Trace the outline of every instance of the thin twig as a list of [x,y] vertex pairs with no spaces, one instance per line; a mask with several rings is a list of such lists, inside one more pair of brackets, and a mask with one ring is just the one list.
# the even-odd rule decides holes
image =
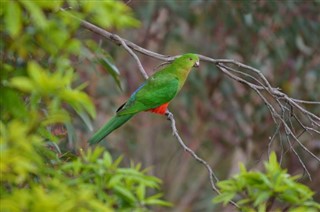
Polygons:
[[[274,91],[276,93],[280,92],[276,89],[269,89],[266,87],[258,80],[256,78],[240,72],[220,63],[215,66],[223,72],[228,76],[237,81],[248,86],[252,89],[256,91],[256,92],[264,102],[268,108],[276,126],[277,124],[279,127],[281,122],[284,126],[285,130],[293,139],[296,142],[307,152],[320,163],[320,159],[316,156],[307,148],[300,142],[298,138],[300,135],[297,136],[294,131],[293,124],[292,126],[291,120],[285,117],[285,109],[289,109],[278,100],[279,96],[285,99],[288,104],[293,108],[292,104],[308,117],[313,124],[314,122],[313,118],[317,119],[318,117],[314,114],[306,110],[291,100],[288,96],[282,93],[278,95],[274,95]],[[276,109],[271,105],[260,91],[260,87],[263,87],[276,101],[283,112],[282,114],[278,113]],[[289,140],[290,147],[294,152],[303,168],[308,175],[311,181],[311,177],[308,170],[307,170],[306,166],[298,154]],[[261,85],[257,85],[250,82],[229,72],[229,70],[231,71],[248,77],[259,83]],[[271,146],[273,139],[271,139],[268,145],[268,150]],[[287,120],[291,125],[291,127],[287,124],[285,120]],[[299,122],[300,126],[303,123]],[[302,127],[305,129],[307,127]],[[280,131],[277,130],[276,133]],[[274,134],[273,137],[274,138]]]
[[196,160],[204,165],[208,170],[210,177],[210,181],[213,189],[218,193],[219,193],[218,189],[215,186],[215,182],[214,184],[213,177],[217,182],[219,181],[218,179],[207,162],[202,159],[198,156],[197,156],[195,152],[188,147],[183,141],[178,133],[178,131],[175,124],[175,120],[173,114],[169,111],[167,111],[166,114],[168,118],[171,122],[171,126],[172,128],[173,134],[177,139],[184,150],[191,154]]
[[138,65],[138,67],[141,73],[145,79],[148,79],[148,75],[144,69],[139,58],[138,57],[127,45],[124,40],[125,39],[119,38],[121,37],[117,35],[113,35],[121,44],[131,55],[134,58]]
[[[200,60],[205,62],[214,63],[218,69],[232,79],[248,86],[256,92],[268,108],[274,122],[277,126],[277,128],[269,142],[268,151],[269,152],[273,141],[278,133],[282,149],[281,150],[281,160],[284,153],[283,152],[283,143],[281,134],[283,130],[290,148],[297,157],[301,165],[311,180],[311,176],[306,166],[295,149],[291,139],[320,163],[320,159],[298,140],[300,135],[296,135],[293,123],[291,121],[291,114],[295,117],[301,127],[306,131],[311,131],[320,135],[320,122],[320,117],[317,115],[305,109],[301,104],[319,105],[320,101],[310,101],[295,99],[290,97],[277,88],[272,87],[269,82],[260,70],[231,59],[215,59],[202,55],[198,54]],[[120,44],[133,56],[139,67],[141,73],[146,79],[148,77],[138,57],[134,52],[138,52],[149,57],[155,58],[166,62],[170,62],[181,55],[169,56],[160,54],[141,47],[132,42],[122,38],[117,35],[100,28],[84,20],[80,20],[83,27],[108,39],[114,43],[120,45]],[[206,161],[201,158],[185,144],[178,133],[175,123],[175,120],[172,113],[168,111],[167,115],[171,123],[172,130],[179,143],[183,148],[187,152],[200,163],[204,165],[208,171],[212,189],[219,194],[219,191],[216,186],[214,180],[218,181],[212,169]],[[293,112],[292,114],[293,109],[303,115],[309,120],[309,124],[304,124]],[[266,95],[261,91],[266,91],[272,98],[274,103],[268,102]],[[230,65],[238,67],[241,71],[230,67]],[[238,207],[234,202],[229,202],[235,206]],[[246,78],[253,80],[254,82],[248,81]],[[285,114],[289,113],[289,117]]]
[[[215,183],[213,179],[215,179],[217,183],[219,180],[214,173],[212,169],[208,163],[197,155],[196,153],[185,144],[180,136],[176,127],[175,120],[173,115],[168,109],[166,113],[168,119],[171,123],[171,127],[173,132],[173,134],[177,139],[179,143],[186,152],[187,152],[200,163],[204,165],[208,171],[209,175],[210,183],[211,183],[211,187],[216,193],[220,194],[220,191],[216,188]],[[231,201],[229,202],[235,206],[235,207],[239,208],[239,207],[235,202]]]
[[309,101],[303,100],[292,98],[291,97],[292,100],[298,103],[309,104],[319,104],[320,106],[320,101]]

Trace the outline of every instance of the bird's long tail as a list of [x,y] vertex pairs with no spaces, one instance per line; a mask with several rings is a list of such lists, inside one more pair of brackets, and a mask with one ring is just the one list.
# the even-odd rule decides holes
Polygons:
[[118,128],[130,119],[135,114],[130,114],[126,115],[116,115],[111,118],[106,124],[93,135],[89,140],[90,146],[99,142],[113,131]]

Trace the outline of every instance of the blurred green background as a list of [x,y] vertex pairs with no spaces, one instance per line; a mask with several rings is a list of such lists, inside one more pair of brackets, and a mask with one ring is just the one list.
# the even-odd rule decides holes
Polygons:
[[[78,7],[71,0],[58,4],[79,17],[94,23],[145,48],[162,54],[173,55],[189,52],[198,53],[217,59],[233,59],[261,70],[273,86],[281,88],[285,93],[294,98],[315,101],[320,101],[320,1],[289,0],[285,1],[264,0],[254,1],[249,0],[237,1],[173,0],[152,1],[129,0],[123,1],[132,11],[106,5],[113,14],[100,11],[94,1],[86,1],[86,6]],[[38,126],[38,118],[46,115],[31,112],[43,106],[47,108],[49,116],[40,120],[46,122],[44,129],[49,125],[54,138],[42,131],[41,135],[53,139],[59,146],[62,151],[78,152],[80,148],[87,149],[87,139],[114,114],[117,109],[143,81],[142,77],[134,60],[123,48],[85,29],[56,11],[55,6],[44,6],[44,17],[59,19],[49,23],[41,22],[41,15],[37,17],[37,11],[31,13],[31,20],[39,24],[48,24],[50,30],[42,32],[39,37],[28,21],[23,27],[9,28],[6,36],[2,37],[1,49],[11,54],[2,55],[2,59],[12,65],[2,70],[2,77],[8,78],[26,75],[27,69],[42,71],[36,64],[25,62],[31,59],[51,70],[57,70],[58,74],[47,75],[48,81],[54,80],[68,86],[76,87],[75,91],[61,92],[56,100],[49,99],[57,94],[54,86],[45,93],[40,89],[38,93],[30,88],[30,83],[21,87],[21,81],[11,82],[15,88],[32,93],[31,97],[23,99],[30,103],[24,114],[30,109],[30,113],[25,123],[31,123],[32,127]],[[276,127],[266,107],[256,93],[243,85],[228,78],[211,64],[203,63],[191,73],[182,91],[170,105],[169,109],[174,113],[178,130],[185,143],[210,164],[219,179],[226,179],[238,172],[239,162],[244,163],[248,169],[260,170],[267,155],[269,137],[273,135]],[[149,113],[141,113],[111,135],[101,144],[115,157],[123,154],[125,166],[129,166],[132,161],[141,162],[143,167],[150,167],[147,172],[163,180],[162,189],[165,200],[174,203],[174,211],[219,211],[221,206],[212,204],[213,193],[210,186],[207,170],[182,149],[172,134],[170,122],[164,117]],[[301,181],[316,191],[315,199],[319,201],[320,174],[319,163],[303,150],[297,147],[298,152],[313,177],[313,182],[304,176]],[[296,156],[290,151],[286,151],[283,157],[282,165],[292,174],[303,174],[303,170]],[[316,155],[320,155],[320,135],[304,133],[300,138],[302,143]],[[3,107],[8,99],[2,98],[2,120],[6,125],[13,118],[24,116],[8,107]],[[160,61],[138,54],[146,71],[151,75]],[[281,153],[281,146],[288,147],[282,140],[276,139],[273,149]],[[320,105],[306,105],[309,110],[320,116]],[[1,82],[7,96],[11,97],[11,90],[7,91],[6,83]],[[45,100],[39,105],[37,96],[46,96]],[[109,65],[114,64],[120,72],[119,76]],[[6,18],[4,22],[16,24],[14,19]],[[12,100],[11,105],[20,105],[20,100]],[[18,70],[18,74],[12,74],[12,66]],[[73,72],[65,71],[67,67],[72,67]],[[69,30],[70,34],[64,35],[64,30]],[[19,59],[12,59],[18,53]],[[54,25],[60,21],[63,25]],[[35,53],[28,53],[30,49]],[[31,45],[25,46],[25,42]],[[297,127],[297,131],[303,130]]]

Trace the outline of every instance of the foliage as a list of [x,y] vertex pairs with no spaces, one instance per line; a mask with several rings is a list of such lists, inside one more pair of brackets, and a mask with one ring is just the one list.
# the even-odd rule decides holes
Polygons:
[[[68,145],[74,148],[73,142],[76,138],[71,136],[74,132],[77,114],[89,128],[91,124],[90,118],[96,117],[95,105],[83,89],[87,86],[79,78],[75,64],[79,58],[83,58],[94,66],[98,64],[98,60],[110,61],[110,58],[104,58],[105,52],[97,58],[91,53],[96,51],[98,45],[95,40],[79,34],[80,18],[84,18],[102,27],[114,28],[119,29],[138,26],[139,22],[132,17],[131,9],[120,1],[45,1],[27,0],[10,1],[6,0],[1,2],[0,14],[1,18],[1,78],[0,91],[1,95],[0,150],[0,172],[1,190],[0,211],[110,211],[115,209],[148,211],[148,205],[161,205],[166,206],[171,205],[161,199],[161,194],[152,195],[151,191],[158,190],[161,183],[159,179],[147,175],[145,170],[141,170],[140,165],[133,165],[129,168],[119,168],[121,158],[113,161],[109,153],[100,148],[84,150],[79,154],[73,154],[69,151],[61,152],[60,147],[67,141],[65,127],[68,131]],[[115,69],[109,61],[111,71],[107,70],[116,78]]]
[[[36,211],[41,208],[48,210],[72,211],[82,209],[97,211],[108,211],[114,208],[121,209],[126,209],[145,210],[147,205],[158,205],[169,206],[169,203],[159,199],[162,194],[156,194],[152,196],[147,195],[148,188],[158,189],[160,184],[160,180],[154,177],[146,175],[145,171],[141,170],[140,165],[134,165],[130,168],[120,168],[121,157],[113,162],[109,153],[102,148],[97,148],[94,150],[90,150],[78,157],[70,154],[57,155],[42,147],[32,148],[28,142],[28,135],[25,139],[21,139],[19,145],[16,140],[11,140],[4,138],[0,138],[9,142],[0,144],[4,147],[7,147],[8,151],[1,151],[1,199],[0,203],[1,211]],[[25,151],[25,155],[18,155],[13,150]],[[41,153],[46,155],[46,160],[40,157]],[[6,131],[1,134],[8,135],[7,129],[3,127]],[[12,146],[9,150],[10,145],[16,145],[14,150]],[[10,160],[3,160],[7,158]]]
[[240,165],[240,173],[232,177],[231,179],[218,182],[217,184],[221,192],[218,196],[214,198],[214,202],[217,203],[222,202],[226,204],[231,200],[236,199],[236,202],[242,211],[282,211],[287,210],[292,212],[303,211],[316,211],[320,210],[320,204],[313,201],[312,197],[314,194],[308,187],[295,181],[300,177],[298,176],[290,176],[287,171],[282,169],[277,161],[276,154],[272,151],[268,162],[265,162],[266,174],[255,171],[247,171],[243,164]]
[[[110,208],[107,203],[102,205],[97,193],[108,196],[112,199],[121,199],[120,194],[111,188],[103,191],[98,188],[92,191],[67,183],[78,178],[87,185],[83,175],[66,176],[62,168],[78,160],[84,170],[86,154],[76,155],[61,152],[57,145],[62,149],[83,146],[92,126],[91,116],[98,114],[94,123],[97,129],[126,97],[119,94],[117,86],[121,87],[119,71],[113,63],[108,53],[115,55],[115,63],[127,81],[124,89],[128,95],[143,81],[136,72],[136,65],[124,50],[100,39],[92,33],[79,28],[79,21],[68,14],[84,19],[110,30],[114,29],[121,30],[139,25],[128,6],[118,1],[57,0],[53,1],[23,0],[2,0],[0,9],[1,39],[0,97],[1,139],[0,151],[1,191],[1,205],[16,205],[20,202],[30,208],[40,206],[53,208],[63,206],[72,210],[85,209],[102,211],[101,207]],[[141,1],[124,1],[131,7],[142,22],[141,27],[122,36],[156,52],[171,55],[187,52],[196,52],[218,58],[235,59],[260,69],[272,84],[280,87],[292,97],[317,101],[320,87],[319,56],[318,51],[320,26],[317,21],[319,17],[319,1],[222,1]],[[257,96],[238,83],[230,81],[210,66],[201,63],[201,70],[191,74],[182,92],[169,107],[176,116],[178,127],[193,149],[212,164],[218,176],[227,177],[232,173],[239,158],[250,167],[255,166],[254,160],[265,152],[269,136],[274,132],[273,123],[265,107]],[[185,157],[171,135],[167,122],[162,117],[141,114],[116,133],[108,147],[113,148],[113,154],[118,151],[148,166],[156,164],[152,172],[164,180],[164,195],[181,210],[213,210],[218,206],[211,204],[212,192],[208,183],[206,171],[189,157]],[[279,137],[274,143],[278,150],[285,152],[283,161],[290,171],[297,171],[301,168],[297,164],[284,138]],[[317,143],[320,137],[304,135],[300,138],[314,151],[320,152]],[[141,185],[136,191],[129,189],[138,202],[122,201],[126,206],[138,204],[143,193]],[[304,155],[302,159],[314,176],[319,167]],[[156,61],[141,56],[146,70],[150,73]],[[315,178],[309,184],[318,191],[319,179]],[[307,110],[320,111],[318,105],[308,105]],[[54,154],[43,147],[44,143],[58,153]],[[299,123],[291,116],[293,125],[300,129]],[[121,209],[122,203],[111,206]],[[48,175],[58,179],[56,184]],[[148,202],[159,201],[157,196]],[[89,166],[101,167],[90,162]],[[66,12],[61,11],[62,6]]]

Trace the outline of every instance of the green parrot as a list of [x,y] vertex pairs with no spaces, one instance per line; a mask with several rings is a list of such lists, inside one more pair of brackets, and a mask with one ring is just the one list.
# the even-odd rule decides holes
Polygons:
[[176,59],[169,65],[158,71],[147,79],[137,90],[133,92],[129,99],[121,106],[117,110],[115,115],[100,129],[88,140],[91,145],[99,142],[113,131],[121,126],[136,114],[142,111],[148,111],[162,115],[166,115],[167,108],[169,103],[177,94],[181,89],[185,82],[192,67],[199,67],[199,57],[195,54],[188,53],[183,55]]

